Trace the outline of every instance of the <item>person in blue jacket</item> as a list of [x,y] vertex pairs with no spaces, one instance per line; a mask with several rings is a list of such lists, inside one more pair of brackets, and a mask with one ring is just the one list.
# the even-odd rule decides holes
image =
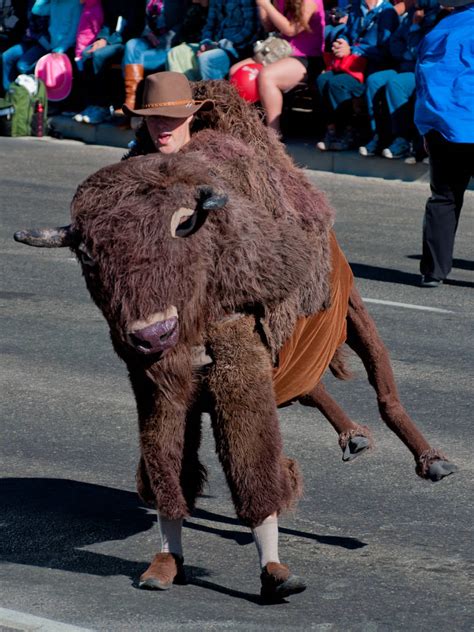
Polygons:
[[[367,62],[365,76],[388,67],[388,41],[399,25],[398,15],[389,0],[361,0],[352,5],[347,24],[332,46],[332,52],[336,58],[343,58],[349,55],[363,56]],[[347,72],[335,72],[331,70],[320,75],[317,80],[317,85],[327,129],[324,139],[316,144],[321,151],[351,149],[355,143],[354,131],[351,124],[353,97],[361,97],[364,93],[364,84]]]
[[[415,79],[415,69],[418,46],[426,34],[434,25],[440,9],[439,0],[404,0],[406,11],[400,18],[400,25],[388,42],[392,68],[371,74],[367,79],[365,95],[371,128],[373,135],[371,140],[366,145],[359,148],[359,153],[363,156],[371,156],[381,153],[385,158],[398,159],[407,157],[412,149],[410,140],[415,134],[413,121],[414,111]],[[388,111],[389,121],[384,121],[385,103]]]
[[430,161],[430,181],[431,195],[426,204],[423,226],[422,255],[420,266],[422,287],[438,287],[447,277],[451,271],[455,236],[463,203],[464,195],[474,171],[474,2],[470,0],[443,0],[443,6],[454,7],[454,11],[437,24],[426,36],[420,45],[416,70],[416,90],[415,123],[424,138]]

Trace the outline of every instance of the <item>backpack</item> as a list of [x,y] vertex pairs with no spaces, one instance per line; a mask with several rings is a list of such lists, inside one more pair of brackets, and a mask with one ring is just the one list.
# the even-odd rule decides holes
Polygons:
[[36,90],[33,95],[24,85],[17,83],[18,79],[11,83],[5,97],[0,99],[0,136],[41,136],[46,133],[47,127],[47,96],[45,84],[42,80],[32,77],[36,84]]

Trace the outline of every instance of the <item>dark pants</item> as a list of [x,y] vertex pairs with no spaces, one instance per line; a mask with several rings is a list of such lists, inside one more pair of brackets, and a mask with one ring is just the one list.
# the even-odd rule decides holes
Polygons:
[[455,143],[445,140],[443,136],[437,132],[431,131],[425,137],[430,159],[430,181],[431,195],[426,204],[423,226],[423,246],[420,270],[423,275],[428,275],[438,279],[445,279],[451,270],[455,235],[457,228],[465,192],[469,183],[470,177],[474,175],[474,143]]
[[347,73],[334,73],[332,70],[319,75],[317,79],[317,85],[321,101],[321,106],[326,124],[335,124],[342,127],[350,123],[352,112],[352,98],[359,97],[364,93],[365,87],[364,85]]
[[82,90],[84,95],[87,95],[87,100],[89,104],[104,106],[110,105],[111,101],[111,91],[114,87],[110,85],[110,78],[107,71],[112,63],[121,63],[124,50],[124,46],[120,44],[107,44],[106,46],[91,53],[90,46],[83,51],[84,69],[82,75]]

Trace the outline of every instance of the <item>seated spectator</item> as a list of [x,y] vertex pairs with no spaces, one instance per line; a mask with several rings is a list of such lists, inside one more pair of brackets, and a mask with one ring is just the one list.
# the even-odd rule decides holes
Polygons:
[[33,73],[37,60],[47,52],[46,48],[39,43],[40,40],[44,40],[48,38],[49,16],[40,16],[33,14],[31,10],[34,3],[33,1],[29,3],[28,12],[28,19],[26,31],[21,38],[20,42],[7,49],[2,55],[2,83],[4,91],[7,91],[11,82],[20,74],[28,74]]
[[[388,43],[391,35],[399,25],[399,19],[395,10],[388,0],[361,0],[352,6],[347,23],[340,36],[333,44],[332,51],[336,60],[351,56],[354,61],[358,57],[364,58],[366,62],[365,77],[388,66]],[[343,150],[353,148],[356,143],[354,130],[352,124],[352,99],[364,95],[364,83],[347,72],[329,70],[318,76],[317,84],[321,102],[321,106],[327,129],[324,139],[316,145],[321,151],[332,150]]]
[[255,0],[210,0],[208,14],[197,50],[190,47],[193,58],[191,65],[195,64],[198,70],[200,79],[224,79],[228,74],[232,63],[249,56],[252,52],[253,43],[256,39],[259,24]]
[[94,42],[85,49],[82,54],[84,65],[81,75],[82,89],[82,94],[87,95],[88,105],[82,112],[74,116],[75,121],[93,124],[98,124],[110,117],[110,91],[107,82],[106,72],[112,63],[121,62],[123,56],[125,42],[134,37],[138,37],[143,31],[145,19],[145,0],[102,0],[104,15],[103,25]]
[[209,0],[192,0],[192,3],[187,12],[183,21],[179,35],[175,40],[175,44],[167,54],[166,68],[170,71],[179,72],[185,75],[191,81],[197,81],[201,79],[196,53],[198,52],[201,39],[201,34],[207,20]]
[[[395,68],[374,73],[367,77],[365,94],[373,137],[367,145],[360,147],[358,152],[363,156],[372,156],[380,153],[387,158],[398,159],[407,157],[411,150],[411,140],[415,134],[414,123],[415,68],[418,46],[428,31],[434,26],[440,7],[437,0],[405,0],[406,13],[402,15],[400,25],[390,39],[389,49]],[[384,128],[383,114],[385,103],[389,113],[389,129]]]
[[79,70],[83,70],[83,62],[82,55],[86,48],[95,41],[103,23],[104,17],[101,0],[79,0],[84,5],[77,31],[76,40],[75,57],[74,59]]
[[[145,71],[154,72],[164,69],[167,53],[171,47],[172,42],[180,25],[179,23],[170,25],[166,18],[168,4],[172,4],[174,0],[148,0],[146,7],[146,25],[141,37],[130,39],[125,45],[125,52],[123,60],[123,67],[125,87],[125,102],[130,109],[134,109],[137,89],[144,77]],[[182,15],[176,17],[181,23]],[[121,113],[121,110],[115,112]]]
[[[256,0],[262,24],[266,32],[277,31],[291,44],[292,55],[267,65],[260,71],[257,80],[260,100],[265,112],[267,125],[280,134],[280,121],[283,105],[283,95],[309,76],[313,81],[323,68],[322,56],[324,43],[324,8],[321,0],[306,0],[300,1],[276,0],[274,7],[271,0]],[[244,65],[254,60],[247,59],[231,66],[231,75]]]

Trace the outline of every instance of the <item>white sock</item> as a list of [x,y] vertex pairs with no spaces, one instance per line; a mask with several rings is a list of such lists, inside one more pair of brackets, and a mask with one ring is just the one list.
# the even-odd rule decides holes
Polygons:
[[260,525],[251,530],[257,547],[261,568],[263,569],[268,562],[275,562],[279,563],[278,546],[278,519],[276,515],[271,515],[264,520]]
[[161,537],[161,552],[167,552],[176,554],[181,556],[183,555],[181,538],[183,519],[177,519],[171,520],[159,514],[157,516]]

